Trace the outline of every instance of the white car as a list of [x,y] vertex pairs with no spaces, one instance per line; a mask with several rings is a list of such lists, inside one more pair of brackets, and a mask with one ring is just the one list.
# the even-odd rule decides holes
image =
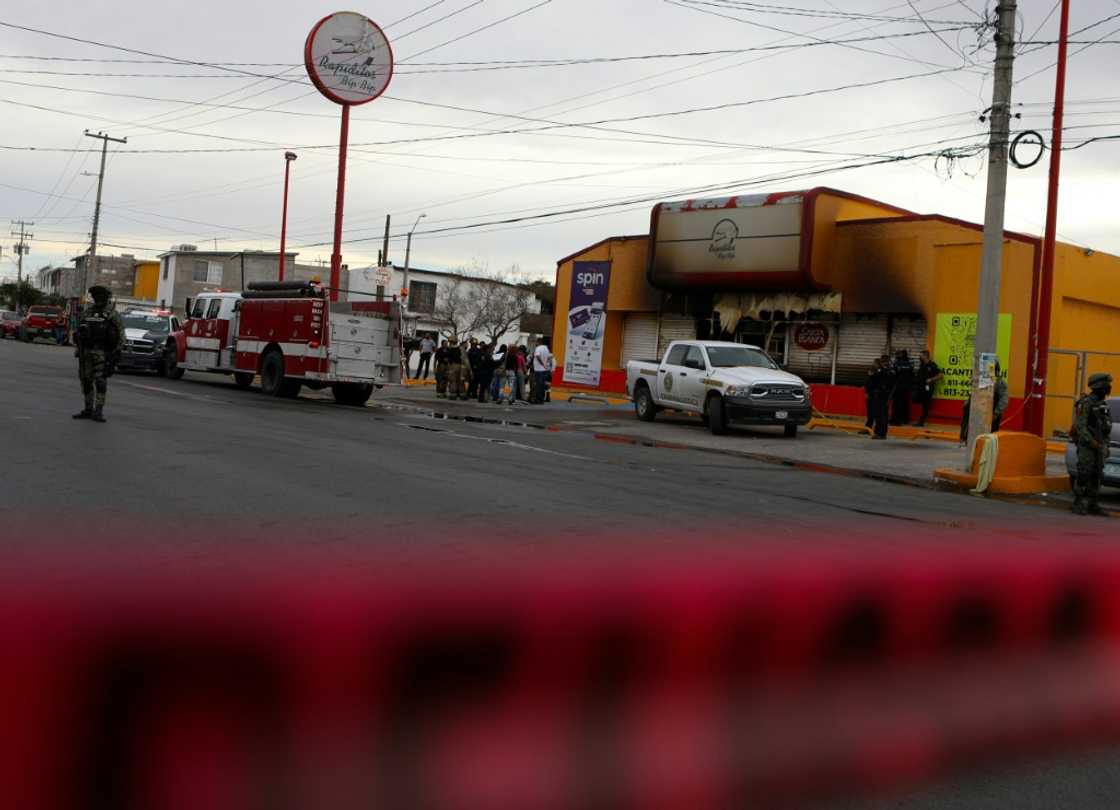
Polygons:
[[795,437],[799,426],[808,423],[812,416],[810,387],[798,376],[782,370],[760,347],[737,343],[713,341],[676,341],[671,343],[661,361],[630,361],[627,365],[627,393],[634,400],[637,417],[644,421],[653,421],[658,410],[667,409],[696,413],[706,421],[712,434],[723,434],[729,425],[783,425],[786,437]]

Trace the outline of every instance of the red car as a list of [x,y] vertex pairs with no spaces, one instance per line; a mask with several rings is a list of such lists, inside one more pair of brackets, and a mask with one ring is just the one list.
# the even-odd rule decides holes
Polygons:
[[24,318],[19,330],[21,339],[29,343],[37,337],[49,337],[64,346],[67,342],[66,331],[67,322],[65,312],[61,307],[42,305],[31,306]]
[[0,338],[18,338],[20,325],[22,319],[17,312],[9,310],[0,310]]

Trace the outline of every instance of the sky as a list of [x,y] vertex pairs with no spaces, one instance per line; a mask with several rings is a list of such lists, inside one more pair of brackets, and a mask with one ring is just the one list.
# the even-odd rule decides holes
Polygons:
[[[352,109],[342,256],[352,268],[376,262],[386,215],[391,215],[390,260],[404,262],[405,234],[415,226],[411,265],[551,279],[558,259],[611,235],[648,233],[650,210],[657,201],[833,186],[914,210],[982,221],[986,189],[985,110],[991,105],[994,0],[796,0],[792,5],[746,0],[359,0],[350,6],[385,27],[397,65],[384,96]],[[98,252],[151,257],[182,243],[226,250],[278,250],[285,151],[293,150],[287,245],[304,262],[330,261],[341,108],[312,87],[302,62],[306,35],[320,18],[341,8],[325,0],[255,2],[95,0],[12,0],[0,13],[0,218],[35,222],[24,270],[66,263],[89,247],[101,142],[82,135],[85,129],[128,140],[109,144]],[[1082,0],[1072,6],[1065,145],[1114,136],[1063,152],[1058,232],[1062,240],[1120,255],[1114,191],[1120,178],[1120,100],[1112,86],[1120,55],[1120,0]],[[1020,0],[1013,133],[1036,128],[1049,144],[1058,16],[1054,0]],[[1049,152],[1033,168],[1009,171],[1007,228],[1042,233]],[[13,239],[0,230],[0,279],[15,277]],[[1038,151],[1024,146],[1019,158],[1032,159]]]

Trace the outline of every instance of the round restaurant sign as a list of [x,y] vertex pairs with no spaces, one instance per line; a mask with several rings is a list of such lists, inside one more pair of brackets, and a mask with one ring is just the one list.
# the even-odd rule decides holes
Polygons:
[[794,340],[797,346],[806,351],[820,351],[827,347],[829,342],[829,329],[821,324],[810,323],[798,325],[794,332]]
[[323,95],[340,105],[359,105],[374,100],[384,92],[390,82],[393,71],[393,57],[391,47],[383,31],[374,23],[363,15],[353,12],[337,12],[322,19],[311,30],[305,44],[305,65],[310,78]]

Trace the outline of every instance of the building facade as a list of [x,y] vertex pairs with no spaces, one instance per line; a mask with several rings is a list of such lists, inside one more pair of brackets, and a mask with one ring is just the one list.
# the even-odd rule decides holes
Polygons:
[[[873,358],[905,348],[913,361],[927,348],[946,375],[935,391],[933,417],[956,421],[969,391],[982,246],[982,226],[940,215],[922,215],[837,190],[821,188],[801,192],[660,204],[653,211],[650,234],[606,239],[558,262],[555,322],[556,384],[572,385],[567,360],[573,292],[580,293],[578,268],[610,267],[602,324],[600,389],[624,391],[626,361],[660,356],[671,340],[693,338],[729,339],[762,346],[781,364],[814,385],[814,406],[826,413],[855,414],[864,412],[863,382]],[[1000,300],[999,355],[1011,398],[1004,424],[1021,427],[1027,408],[1045,407],[1044,435],[1068,428],[1072,405],[1088,372],[1120,373],[1120,258],[1064,244],[1058,244],[1051,326],[1051,356],[1045,404],[1033,395],[1041,240],[1028,235],[1006,232]]]
[[[182,314],[186,300],[202,292],[220,290],[244,290],[249,283],[261,281],[274,281],[279,279],[279,252],[253,251],[204,251],[190,245],[179,245],[160,255],[155,297],[156,302]],[[319,279],[329,284],[330,268],[316,265],[303,265],[296,262],[297,253],[289,252],[285,254],[285,280],[306,280]],[[349,272],[344,264],[339,285],[344,290],[349,286]],[[345,293],[339,299],[345,301]]]

